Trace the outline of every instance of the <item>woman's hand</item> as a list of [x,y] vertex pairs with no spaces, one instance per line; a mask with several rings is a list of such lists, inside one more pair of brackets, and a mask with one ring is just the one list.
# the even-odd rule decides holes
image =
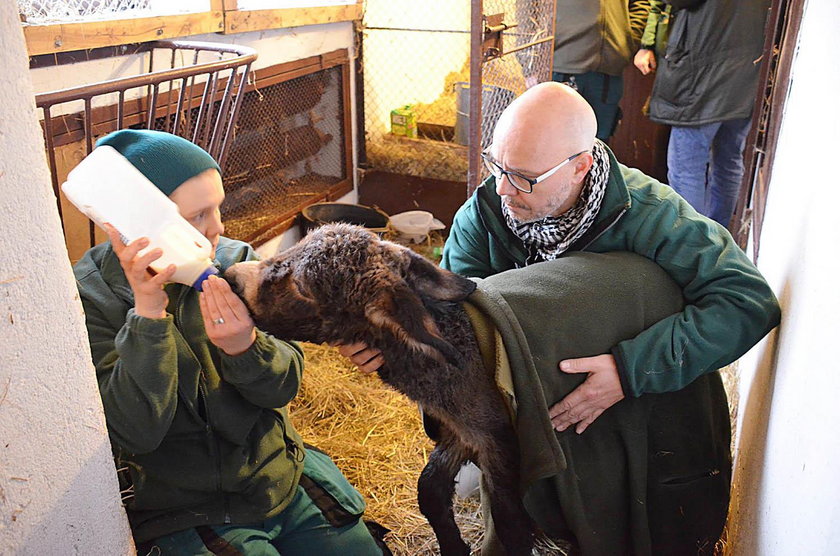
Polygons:
[[134,295],[135,301],[135,314],[147,318],[157,319],[166,317],[166,307],[168,303],[168,297],[163,288],[164,284],[171,279],[176,269],[176,265],[169,265],[164,271],[154,274],[149,268],[149,264],[161,257],[163,252],[159,249],[154,249],[143,255],[137,256],[140,251],[149,245],[149,240],[144,237],[136,240],[127,245],[123,242],[118,231],[112,225],[105,223],[104,228],[111,242],[113,249],[119,260]]
[[256,339],[256,330],[253,321],[247,308],[240,298],[234,293],[226,281],[216,276],[211,276],[201,284],[203,290],[200,296],[200,307],[205,327],[209,340],[227,354],[231,356],[240,355],[249,349]]

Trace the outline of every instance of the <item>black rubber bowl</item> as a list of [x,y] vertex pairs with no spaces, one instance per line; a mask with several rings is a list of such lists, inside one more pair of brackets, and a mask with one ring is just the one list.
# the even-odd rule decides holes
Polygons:
[[316,227],[331,222],[343,222],[357,225],[367,228],[376,233],[383,233],[388,230],[389,216],[378,208],[355,204],[326,202],[309,205],[301,211],[302,233],[306,233]]

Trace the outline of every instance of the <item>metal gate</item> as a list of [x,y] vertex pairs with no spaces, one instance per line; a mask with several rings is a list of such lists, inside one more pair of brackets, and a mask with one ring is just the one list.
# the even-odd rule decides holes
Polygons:
[[488,146],[494,125],[503,109],[529,86],[550,79],[555,2],[550,0],[366,0],[361,35],[362,113],[364,141],[360,141],[360,165],[364,168],[424,179],[444,180],[466,183],[468,193],[479,184],[480,151]]
[[468,194],[472,193],[486,175],[480,160],[480,153],[491,145],[493,130],[501,113],[513,99],[535,84],[550,79],[552,62],[555,14],[555,0],[471,0],[470,84],[481,84],[470,88],[470,136]]

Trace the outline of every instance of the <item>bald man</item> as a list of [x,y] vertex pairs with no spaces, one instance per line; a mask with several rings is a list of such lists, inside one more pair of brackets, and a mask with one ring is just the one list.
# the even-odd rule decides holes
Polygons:
[[[558,362],[559,372],[585,374],[586,380],[563,400],[549,400],[551,420],[558,434],[586,434],[587,427],[623,398],[681,390],[703,374],[713,372],[739,358],[780,321],[780,310],[773,291],[723,226],[699,214],[672,189],[634,169],[621,165],[607,146],[596,138],[596,115],[582,97],[568,86],[548,81],[529,89],[503,112],[495,129],[492,145],[482,156],[490,175],[457,212],[443,254],[442,266],[459,274],[481,278],[581,251],[595,252],[628,251],[637,253],[659,264],[683,290],[686,309],[656,323],[636,337],[616,344],[609,353]],[[658,546],[660,532],[651,525],[648,539],[633,539],[633,546]],[[728,487],[729,468],[713,474]],[[571,530],[567,540],[574,542],[585,532]],[[676,486],[681,480],[696,481],[698,477],[672,477]],[[376,365],[357,354],[356,362]],[[651,523],[663,523],[654,516],[648,516]]]

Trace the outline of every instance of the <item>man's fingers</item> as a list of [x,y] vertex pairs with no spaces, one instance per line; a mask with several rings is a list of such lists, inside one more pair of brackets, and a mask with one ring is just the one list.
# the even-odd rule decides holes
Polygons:
[[585,401],[586,397],[582,390],[582,385],[581,385],[549,409],[549,415],[553,418],[572,411],[577,408],[579,413],[578,406]]
[[591,362],[591,358],[578,358],[576,359],[571,359],[560,361],[559,366],[560,370],[567,373],[584,373],[592,371]]
[[338,350],[340,354],[346,357],[351,358],[356,354],[363,350],[367,348],[366,344],[362,342],[358,342],[350,344],[342,344],[338,345]]
[[370,374],[376,371],[383,365],[385,361],[383,355],[380,353],[362,365],[357,365],[359,371],[365,374]]
[[604,409],[597,409],[584,419],[578,422],[575,431],[578,435],[579,434],[583,433],[588,427],[591,424],[603,413]]

